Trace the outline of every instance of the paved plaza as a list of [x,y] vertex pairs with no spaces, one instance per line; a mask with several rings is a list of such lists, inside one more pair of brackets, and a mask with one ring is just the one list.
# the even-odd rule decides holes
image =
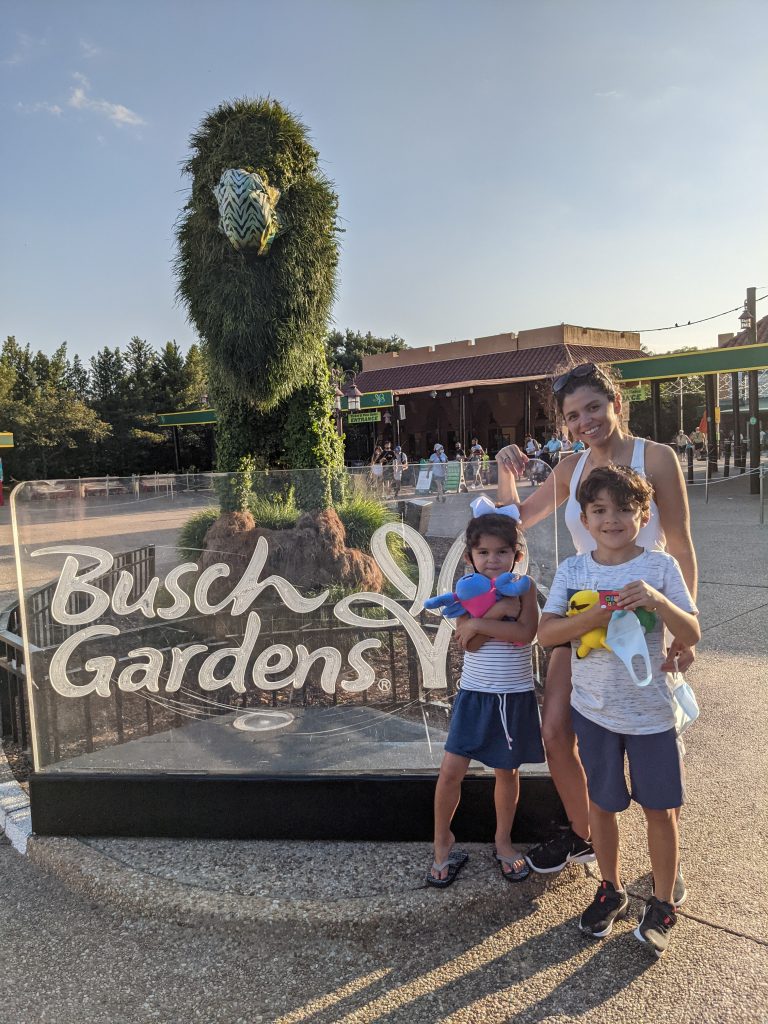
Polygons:
[[[427,844],[304,843],[31,838],[25,858],[0,840],[0,904],[4,985],[0,998],[0,1022],[79,1024],[203,1021],[284,1024],[433,1024],[468,1024],[671,1021],[704,1023],[768,1022],[768,807],[766,644],[768,639],[768,528],[759,525],[758,498],[749,495],[747,478],[714,482],[706,501],[700,472],[689,493],[701,579],[699,599],[703,636],[691,675],[703,716],[686,737],[688,797],[683,816],[682,854],[689,892],[666,956],[656,962],[632,936],[634,913],[604,941],[589,941],[579,933],[576,920],[598,884],[592,868],[569,868],[557,877],[533,877],[518,886],[504,883],[488,845],[470,844],[471,862],[448,891],[431,891],[422,880],[431,856]],[[633,913],[639,911],[650,884],[642,816],[635,808],[622,817],[622,840]],[[153,511],[125,541],[125,548],[152,540],[170,549],[189,508]],[[11,595],[8,508],[0,509],[0,586]],[[37,537],[61,540],[71,528],[50,512]],[[111,536],[109,516],[96,516],[78,536]]]

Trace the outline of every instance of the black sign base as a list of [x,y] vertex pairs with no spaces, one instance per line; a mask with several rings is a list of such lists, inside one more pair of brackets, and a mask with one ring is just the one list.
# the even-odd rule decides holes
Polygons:
[[[284,776],[280,778],[181,774],[100,775],[92,773],[51,772],[34,774],[30,781],[32,828],[37,835],[260,839],[286,840],[431,841],[435,774]],[[568,823],[550,776],[523,774],[513,839],[523,842],[535,842],[557,825]],[[461,803],[452,827],[459,841],[492,842],[494,830],[493,776],[478,773],[468,775],[463,784]]]

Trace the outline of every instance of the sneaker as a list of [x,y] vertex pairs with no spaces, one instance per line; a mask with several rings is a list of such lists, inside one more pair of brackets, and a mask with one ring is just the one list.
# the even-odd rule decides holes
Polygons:
[[569,827],[551,839],[532,848],[525,858],[531,868],[538,873],[554,873],[560,871],[569,863],[586,863],[595,861],[596,857],[591,843],[583,839]]
[[[675,908],[679,907],[684,903],[687,898],[687,889],[681,866],[679,865],[673,890],[673,903]],[[651,880],[652,889],[655,889],[655,881],[652,875]]]
[[626,916],[629,906],[629,900],[625,890],[617,891],[611,882],[603,880],[592,903],[588,906],[581,916],[579,926],[582,931],[596,938],[606,937],[612,930],[614,921]]
[[644,911],[643,916],[633,934],[639,940],[652,948],[658,958],[663,954],[667,947],[671,928],[678,922],[674,909],[671,904],[666,903],[652,896],[647,902]]

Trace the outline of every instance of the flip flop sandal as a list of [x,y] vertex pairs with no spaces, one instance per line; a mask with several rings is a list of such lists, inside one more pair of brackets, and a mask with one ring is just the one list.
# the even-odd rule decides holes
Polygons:
[[430,871],[426,874],[426,880],[427,884],[436,888],[446,888],[453,883],[461,869],[469,858],[468,853],[461,851],[452,851],[446,860],[439,864],[433,861],[432,870],[441,871],[447,868],[448,872],[447,876],[442,879],[433,877]]
[[[522,854],[515,857],[509,858],[495,852],[495,858],[499,863],[499,867],[503,878],[510,883],[514,883],[519,882],[527,878],[530,873],[530,869]],[[522,860],[524,867],[518,870],[514,870],[514,865]],[[511,870],[507,871],[503,870],[506,864]]]

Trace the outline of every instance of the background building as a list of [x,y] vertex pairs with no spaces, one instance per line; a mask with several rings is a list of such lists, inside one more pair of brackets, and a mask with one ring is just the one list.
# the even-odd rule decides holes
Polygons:
[[510,442],[520,443],[527,432],[541,439],[554,424],[554,412],[545,383],[571,366],[590,361],[607,363],[640,357],[640,334],[560,324],[516,333],[508,333],[365,357],[355,382],[361,393],[391,391],[395,397],[391,413],[375,424],[347,425],[347,459],[367,458],[376,439],[389,439],[401,443],[412,460],[428,454],[438,440],[450,454],[457,440],[466,446],[475,435],[491,454]]

